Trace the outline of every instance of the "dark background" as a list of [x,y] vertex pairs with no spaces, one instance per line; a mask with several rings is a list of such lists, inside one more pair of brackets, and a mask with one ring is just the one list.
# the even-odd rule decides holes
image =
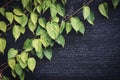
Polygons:
[[[86,30],[85,35],[78,34],[77,35],[75,31],[73,31],[68,35],[66,37],[66,33],[64,31],[64,36],[66,41],[65,48],[63,48],[60,46],[56,44],[55,45],[53,48],[53,57],[51,62],[44,58],[43,60],[37,60],[37,66],[34,72],[33,73],[31,72],[27,73],[26,80],[120,80],[120,33],[120,4],[115,11],[113,8],[113,4],[112,6],[111,0],[106,0],[109,4],[109,15],[110,19],[107,19],[101,15],[100,14],[97,8],[98,8],[99,0],[95,0],[90,6],[93,11],[95,14],[95,25],[93,26],[83,20],[82,13],[80,12],[76,15],[80,17],[80,18],[85,24]],[[70,13],[75,11],[83,4],[81,3],[85,0],[68,0],[68,2],[66,6],[67,12],[66,10],[66,14],[70,14]],[[25,42],[24,41],[27,36],[30,35],[30,32],[28,31],[25,36],[21,37],[15,44],[12,38],[14,37],[10,36],[8,49],[10,46],[18,48],[20,47],[22,43],[21,41]],[[105,2],[103,0],[101,1]],[[6,35],[9,36],[9,35],[10,34]]]

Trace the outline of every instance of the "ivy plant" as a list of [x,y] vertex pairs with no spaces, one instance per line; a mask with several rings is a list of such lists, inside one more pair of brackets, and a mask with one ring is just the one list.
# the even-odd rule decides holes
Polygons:
[[[16,2],[14,0],[10,0],[7,2],[6,3],[7,0],[5,0],[5,3],[0,8],[0,15],[5,18],[0,20],[0,52],[4,57],[4,52],[6,48],[7,44],[7,41],[5,37],[9,30],[10,32],[11,30],[11,34],[14,39],[15,43],[16,42],[20,39],[21,36],[25,35],[26,30],[29,29],[31,32],[33,36],[34,37],[27,37],[23,44],[23,46],[21,49],[17,49],[13,47],[12,47],[8,50],[7,57],[7,63],[4,63],[0,66],[7,65],[2,70],[1,68],[0,75],[3,75],[2,74],[2,72],[8,67],[10,67],[12,76],[15,78],[18,76],[20,80],[24,80],[25,76],[25,71],[29,71],[33,72],[36,66],[36,55],[39,59],[43,59],[43,57],[46,57],[50,62],[52,58],[52,48],[54,45],[54,43],[57,43],[63,47],[65,46],[65,39],[63,35],[63,31],[66,31],[66,35],[70,33],[72,29],[76,31],[76,33],[79,33],[84,34],[85,32],[85,26],[81,19],[75,15],[80,11],[82,11],[83,19],[92,25],[94,25],[94,21],[95,17],[94,13],[91,9],[89,5],[93,2],[95,1],[93,0],[89,0],[88,2],[84,2],[84,5],[81,5],[81,6],[78,10],[67,16],[65,12],[66,12],[65,6],[66,7],[67,0],[17,0],[17,4],[13,5],[11,4]],[[101,15],[102,15],[108,19],[109,19],[108,12],[108,3],[106,2],[102,2],[98,5],[98,9]],[[111,1],[113,4],[114,10],[117,7],[120,1],[120,0],[111,0]],[[0,79],[5,80],[9,80],[9,78],[4,76],[1,76]],[[47,13],[47,16],[44,15]]]

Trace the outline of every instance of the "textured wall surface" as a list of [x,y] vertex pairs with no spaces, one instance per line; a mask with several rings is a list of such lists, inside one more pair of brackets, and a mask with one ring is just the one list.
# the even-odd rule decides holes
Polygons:
[[[37,66],[34,73],[32,75],[31,80],[32,80],[32,77],[35,80],[120,80],[119,75],[120,77],[120,6],[116,9],[118,10],[114,10],[111,4],[111,2],[109,6],[109,13],[110,19],[108,20],[101,16],[98,11],[97,8],[99,2],[97,1],[91,5],[91,9],[95,12],[96,19],[95,17],[95,23],[94,27],[87,23],[88,22],[85,23],[86,27],[86,31],[84,36],[80,35],[82,34],[77,34],[73,31],[67,36],[65,36],[66,42],[66,44],[64,50],[61,46],[55,45],[53,49],[53,58],[51,62],[50,62],[45,59],[41,61],[39,59],[37,62]],[[73,12],[80,7],[82,3],[81,2],[80,0],[69,0],[68,4],[67,5],[67,11],[68,15],[72,10]],[[80,17],[82,16],[81,12],[78,14],[76,14]]]

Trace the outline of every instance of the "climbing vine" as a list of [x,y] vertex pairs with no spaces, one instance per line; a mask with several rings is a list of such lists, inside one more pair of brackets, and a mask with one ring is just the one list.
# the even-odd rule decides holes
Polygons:
[[[52,47],[53,47],[55,42],[56,42],[63,47],[64,47],[65,43],[65,40],[62,34],[65,29],[67,35],[68,34],[70,33],[72,29],[76,31],[76,33],[80,32],[78,33],[84,34],[85,32],[85,28],[84,23],[78,18],[80,17],[74,16],[80,11],[82,11],[82,13],[84,20],[85,20],[92,25],[94,25],[94,17],[95,19],[94,12],[90,9],[89,5],[95,0],[89,0],[85,2],[84,1],[84,5],[81,5],[79,9],[71,14],[66,16],[65,11],[66,13],[65,8],[67,1],[68,0],[16,0],[17,4],[13,5],[10,5],[16,1],[13,0],[7,0],[3,1],[5,2],[0,8],[0,15],[4,17],[4,19],[0,19],[0,52],[4,57],[4,52],[6,48],[7,44],[7,41],[5,37],[9,30],[10,32],[11,30],[12,34],[9,34],[13,36],[15,42],[17,42],[21,36],[25,35],[26,30],[29,29],[30,32],[31,30],[32,36],[33,37],[29,37],[24,41],[23,46],[21,49],[17,49],[13,47],[12,47],[8,50],[7,57],[7,62],[2,64],[0,67],[6,65],[3,69],[0,70],[0,80],[8,80],[10,79],[2,75],[2,72],[8,67],[10,67],[12,76],[15,78],[18,76],[20,80],[24,80],[25,76],[25,71],[34,71],[36,64],[36,56],[40,59],[42,59],[44,57],[45,57],[50,61],[51,61],[52,55]],[[100,0],[101,3],[98,5],[98,9],[101,15],[102,15],[108,19],[109,19],[108,12],[108,4],[107,2],[103,2]],[[118,0],[111,0],[111,1],[113,4],[115,10],[120,1]],[[47,16],[44,15],[47,14]]]

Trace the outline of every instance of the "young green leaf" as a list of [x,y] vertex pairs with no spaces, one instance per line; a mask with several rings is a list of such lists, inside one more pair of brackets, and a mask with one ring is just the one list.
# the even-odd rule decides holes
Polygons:
[[48,22],[46,26],[47,31],[49,35],[52,39],[56,39],[58,37],[59,33],[59,27],[58,23],[52,23]]
[[30,16],[30,18],[33,24],[36,25],[38,17],[37,13],[33,12],[32,12]]
[[120,0],[112,0],[112,3],[114,7],[115,10],[118,5],[120,1]]
[[8,52],[8,59],[14,58],[18,53],[18,50],[13,49],[15,48],[10,48]]
[[31,51],[33,48],[32,43],[32,39],[27,38],[24,43],[23,48],[24,49],[26,50],[24,51]]
[[87,20],[90,24],[94,25],[94,21],[95,17],[94,18],[94,14],[91,10],[89,17],[88,15]]
[[57,13],[57,9],[55,5],[53,3],[50,8],[50,13],[52,17],[55,17]]
[[38,21],[40,26],[44,28],[46,27],[46,23],[45,18],[39,18]]
[[60,35],[62,33],[65,27],[65,22],[63,21],[61,22],[60,31]]
[[46,33],[45,33],[41,35],[41,39],[40,39],[42,43],[45,48],[49,46],[52,41],[48,34]]
[[23,62],[26,63],[28,59],[28,53],[24,51],[22,52],[21,53],[20,57]]
[[72,17],[70,18],[71,24],[73,28],[76,32],[80,31],[83,35],[85,31],[85,28],[83,23],[82,23],[78,17]]
[[66,31],[67,35],[72,29],[72,27],[71,23],[67,22],[66,25]]
[[65,3],[68,1],[66,0],[62,0],[62,2],[65,6]]
[[59,35],[57,39],[55,41],[59,44],[64,48],[65,42],[65,40],[63,36],[61,35]]
[[89,6],[84,6],[83,9],[83,11],[82,11],[84,19],[88,19],[87,18],[90,14],[90,10]]
[[0,37],[0,52],[4,53],[4,51],[6,47],[6,40],[5,39]]
[[53,18],[52,18],[51,22],[57,22],[58,24],[59,20],[59,17],[55,17]]
[[14,25],[12,32],[13,36],[15,39],[15,41],[19,38],[21,33],[20,30],[20,26],[16,25]]
[[85,31],[85,27],[83,23],[83,22],[80,21],[79,26],[80,26],[79,31],[81,33],[84,35]]
[[[27,66],[27,62],[23,62],[20,58],[19,61],[18,61],[22,69],[25,69]],[[21,58],[21,55],[20,56]]]
[[9,59],[8,62],[9,67],[13,70],[15,70],[15,67],[16,63],[15,59]]
[[11,12],[7,12],[5,13],[6,17],[10,23],[11,24],[13,20],[13,13]]
[[47,48],[45,49],[44,50],[44,54],[46,58],[50,61],[51,61],[52,57],[52,52],[51,48]]
[[36,64],[36,60],[32,57],[33,58],[28,58],[28,66],[29,70],[31,70],[33,72],[35,68]]
[[0,10],[0,12],[4,17],[5,13],[5,8],[1,7]]
[[14,15],[14,17],[15,21],[19,23],[22,27],[25,27],[28,21],[28,17],[26,15],[20,16],[18,16]]
[[28,24],[29,29],[33,34],[35,29],[36,29],[36,24],[35,26],[31,20],[30,18]]
[[23,35],[25,32],[26,28],[24,27],[20,27],[20,31]]
[[14,14],[20,16],[24,15],[23,11],[19,8],[14,8],[13,11]]
[[21,25],[22,27],[26,26],[26,25],[28,21],[28,17],[25,15],[23,15],[21,21]]
[[14,78],[18,77],[17,76],[14,70],[11,70],[11,73]]
[[4,32],[5,34],[7,27],[7,26],[5,22],[4,21],[0,21],[0,30]]
[[27,5],[28,5],[30,0],[21,0],[21,2],[23,6],[24,9]]
[[32,42],[32,44],[36,51],[37,56],[40,58],[41,58],[42,52],[42,44],[40,40],[41,39],[34,39]]
[[25,78],[25,73],[23,71],[22,74],[19,76],[20,80],[24,80]]
[[18,62],[15,66],[15,72],[20,76],[22,73],[23,72],[21,67],[19,63]]
[[65,14],[65,9],[61,4],[57,4],[57,13],[63,17]]
[[100,4],[99,5],[98,9],[100,13],[108,19],[109,18],[108,15],[108,4],[109,3],[105,2]]
[[41,35],[45,33],[46,32],[45,29],[44,29],[39,26],[38,26],[36,31],[36,35]]

